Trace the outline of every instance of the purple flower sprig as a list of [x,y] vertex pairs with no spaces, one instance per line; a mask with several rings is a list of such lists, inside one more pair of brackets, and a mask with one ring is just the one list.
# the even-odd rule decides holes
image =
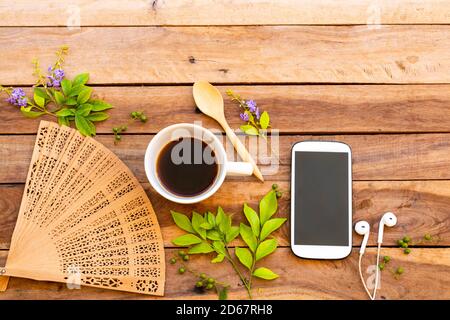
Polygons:
[[45,106],[45,99],[41,98],[38,96],[33,99],[29,99],[26,95],[25,91],[21,88],[5,88],[0,85],[0,93],[3,92],[8,95],[7,102],[14,106],[20,107],[20,111],[22,112],[25,117],[34,118],[44,114],[53,114],[47,110]]
[[257,103],[253,100],[246,100],[241,98],[240,95],[234,93],[232,90],[228,89],[226,93],[230,98],[231,96],[232,101],[236,101],[243,110],[244,111],[240,113],[240,117],[246,124],[239,127],[245,134],[261,136],[265,137],[264,133],[266,129],[270,128],[270,119],[269,114],[265,111],[261,112],[261,109],[257,105]]
[[58,49],[56,53],[56,60],[53,65],[52,65],[47,68],[47,74],[44,74],[41,69],[39,61],[37,59],[33,59],[34,70],[33,75],[37,76],[37,80],[35,86],[42,86],[44,90],[49,95],[48,87],[52,87],[56,89],[60,89],[61,83],[65,76],[65,73],[62,68],[63,62],[65,61],[65,57],[68,53],[69,49],[65,44]]

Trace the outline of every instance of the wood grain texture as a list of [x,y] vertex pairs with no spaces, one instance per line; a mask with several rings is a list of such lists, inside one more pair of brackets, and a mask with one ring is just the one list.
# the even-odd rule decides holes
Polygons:
[[[375,29],[364,26],[299,26],[203,27],[171,27],[101,28],[87,27],[76,31],[63,28],[0,28],[0,45],[2,52],[0,63],[0,77],[4,85],[34,84],[30,60],[38,56],[43,66],[50,65],[54,59],[54,51],[64,43],[72,49],[64,68],[70,76],[82,71],[89,70],[92,76],[90,81],[97,84],[188,83],[205,79],[213,83],[273,83],[277,82],[292,83],[450,83],[450,29],[446,26],[421,25],[417,26],[405,26],[393,25]],[[27,73],[26,64],[31,67]],[[45,39],[44,46],[41,39]]]
[[8,286],[9,281],[9,277],[5,276],[0,276],[0,292],[2,292],[6,291],[6,290]]
[[86,0],[74,0],[69,2],[45,0],[36,2],[31,0],[18,0],[13,2],[7,1],[0,1],[0,26],[115,26],[119,25],[136,26],[175,25],[233,25],[306,24],[310,25],[325,24],[421,24],[450,23],[449,3],[444,0],[427,0],[426,2],[418,0],[381,0],[376,2],[369,0],[347,0],[345,4],[330,0],[272,0],[268,1],[258,0],[252,0],[214,1],[214,7],[209,0],[186,1],[182,0],[158,0],[154,1],[136,0],[127,1],[111,0],[90,1]]
[[[354,197],[353,204],[353,221],[367,220],[373,228],[369,243],[372,246],[376,245],[376,236],[381,215],[387,211],[394,211],[399,220],[398,225],[385,231],[384,246],[395,246],[398,239],[408,234],[414,241],[414,246],[450,246],[450,214],[447,210],[450,206],[450,181],[376,181],[374,182],[355,182],[353,186]],[[242,213],[242,206],[244,201],[257,210],[259,200],[271,188],[271,183],[252,182],[247,184],[227,181],[217,193],[210,198],[198,204],[188,205],[181,205],[170,202],[155,192],[149,184],[144,184],[144,188],[150,198],[157,216],[162,231],[165,247],[173,247],[171,240],[182,234],[181,230],[174,225],[170,215],[170,210],[174,210],[182,213],[189,214],[194,210],[198,212],[205,212],[209,210],[216,210],[218,205],[222,206],[225,211],[234,214],[234,221],[236,225],[245,219]],[[9,249],[10,241],[16,221],[23,189],[23,185],[0,185],[0,192],[0,237],[0,249]],[[279,203],[278,216],[289,218],[290,214],[290,197],[289,184],[285,181],[277,181],[284,194]],[[290,228],[288,223],[275,233],[280,245],[285,246],[290,246]],[[353,246],[360,246],[362,238],[354,233]],[[430,233],[435,240],[431,241],[423,241],[423,235]],[[233,245],[241,245],[239,242]]]
[[[169,209],[187,213],[194,209],[204,211],[222,205],[227,212],[235,213],[235,221],[242,221],[241,206],[244,201],[256,208],[258,200],[276,182],[283,191],[278,215],[287,217],[290,211],[289,184],[291,144],[308,139],[343,141],[351,145],[353,152],[354,221],[367,220],[376,232],[380,215],[387,210],[396,212],[399,222],[395,228],[386,229],[382,254],[393,257],[387,271],[383,272],[379,299],[450,299],[450,148],[450,119],[448,111],[450,100],[450,2],[445,0],[348,0],[345,5],[332,0],[252,0],[212,1],[204,0],[133,0],[125,2],[117,0],[29,1],[0,1],[0,84],[29,87],[33,82],[31,59],[38,57],[44,69],[54,61],[54,51],[63,44],[69,45],[71,51],[64,68],[70,77],[79,72],[89,71],[96,92],[115,106],[110,120],[99,125],[97,139],[117,154],[131,169],[141,181],[155,208],[165,241],[167,260],[177,251],[169,241],[181,233],[170,218]],[[281,130],[279,169],[262,184],[251,178],[229,178],[214,196],[199,204],[182,206],[164,200],[148,185],[143,168],[144,150],[154,134],[171,123],[201,121],[205,127],[219,129],[214,122],[195,111],[190,84],[200,79],[219,84],[222,92],[229,86],[246,98],[252,98],[271,115],[273,128]],[[256,281],[254,294],[256,299],[367,299],[357,274],[357,247],[349,258],[338,261],[317,261],[297,259],[289,249],[289,228],[288,223],[274,234],[283,247],[262,262],[281,276],[272,282]],[[2,116],[0,132],[0,266],[4,265],[17,215],[38,122],[24,118],[0,97]],[[64,284],[12,278],[7,291],[0,294],[1,299],[150,299],[146,296],[84,287],[80,290],[68,290]],[[177,276],[175,267],[168,264],[166,299],[216,299],[214,294],[200,295],[193,290],[194,278]],[[228,266],[211,266],[208,257],[191,256],[191,266],[231,284],[230,299],[244,299],[247,295]],[[110,128],[123,123],[134,110],[144,110],[151,120],[145,125],[133,124],[121,144],[114,146]],[[395,247],[395,241],[406,234],[412,237],[414,245],[410,256]],[[226,116],[233,128],[239,127],[238,107],[226,99]],[[370,238],[368,253],[364,258],[364,270],[375,261],[375,231]],[[406,273],[397,280],[389,272],[400,265]],[[420,240],[425,233],[431,233],[437,241],[425,242]],[[264,170],[268,169],[266,156],[257,159]],[[354,246],[360,246],[361,238],[354,234]]]
[[[358,254],[355,248],[350,257],[344,260],[326,260],[320,261],[299,259],[293,255],[289,248],[280,248],[273,254],[261,260],[261,265],[268,267],[280,275],[280,279],[272,281],[255,280],[254,285],[254,299],[367,299],[358,275]],[[450,299],[450,293],[448,289],[450,285],[450,249],[416,249],[409,255],[405,255],[398,249],[383,248],[381,254],[392,256],[388,269],[381,274],[381,288],[378,293],[378,299]],[[11,278],[7,291],[0,294],[0,299],[154,299],[149,296],[84,287],[79,290],[68,290],[65,284],[59,283],[41,282],[17,278]],[[188,274],[181,276],[176,274],[177,268],[167,263],[166,290],[164,299],[218,299],[213,293],[201,294],[195,292],[194,288],[195,278]],[[201,272],[207,272],[212,276],[231,285],[229,299],[246,299],[245,289],[240,285],[231,268],[225,262],[218,267],[211,265],[207,257],[197,257],[193,256],[190,265]],[[364,257],[363,270],[375,261],[376,248],[370,248]],[[403,266],[405,273],[396,280],[388,270]],[[166,259],[168,260],[177,252],[169,248],[166,252]],[[0,256],[6,257],[7,251],[0,251]],[[371,274],[365,274],[366,279]]]
[[[414,132],[450,132],[450,118],[448,108],[450,104],[450,85],[293,85],[275,86],[218,86],[225,99],[226,118],[232,128],[238,128],[243,123],[239,117],[240,107],[225,95],[225,89],[230,88],[246,99],[254,99],[262,109],[267,110],[271,116],[272,128],[277,129],[282,133],[353,133]],[[110,119],[97,125],[97,133],[111,133],[112,128],[126,122],[131,111],[143,110],[151,119],[144,125],[137,123],[128,126],[128,133],[156,133],[163,128],[174,123],[201,121],[203,126],[209,128],[220,129],[216,122],[208,117],[196,112],[192,92],[192,86],[163,87],[97,87],[94,91],[96,96],[111,103],[115,108],[109,111]],[[0,107],[3,121],[0,127],[0,133],[13,134],[36,133],[41,118],[33,120],[24,117],[17,108],[8,104],[4,99],[0,99]],[[27,89],[28,97],[31,90]]]
[[[250,148],[253,157],[260,164],[260,168],[268,181],[281,180],[288,181],[290,173],[290,153],[291,147],[295,142],[307,140],[335,140],[347,143],[351,146],[353,153],[353,180],[407,180],[450,179],[450,134],[413,134],[407,135],[395,134],[381,135],[346,135],[324,136],[302,136],[292,135],[279,137],[279,151],[281,164],[277,165],[276,157],[271,158],[264,152],[265,148]],[[35,138],[34,136],[14,135],[1,135],[0,140],[0,162],[2,166],[0,173],[0,183],[21,183],[25,182]],[[117,154],[133,172],[142,183],[147,181],[144,170],[144,152],[153,135],[124,135],[123,140],[120,144],[114,146],[114,138],[110,135],[102,135],[95,138]],[[222,136],[221,138],[225,145],[230,160],[237,159],[234,155],[231,143]],[[232,177],[233,181],[254,181],[252,177]],[[247,144],[255,145],[252,138],[241,136]],[[272,159],[274,165],[270,165]],[[276,149],[276,144],[272,147]]]

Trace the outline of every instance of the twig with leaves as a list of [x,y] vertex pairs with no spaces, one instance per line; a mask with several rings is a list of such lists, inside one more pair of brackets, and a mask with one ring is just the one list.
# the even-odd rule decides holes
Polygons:
[[[193,211],[191,220],[183,214],[171,211],[172,217],[177,226],[188,233],[177,238],[172,241],[175,245],[189,247],[188,254],[207,254],[215,252],[216,256],[210,262],[215,263],[220,263],[224,260],[228,261],[246,289],[250,300],[252,296],[252,286],[254,277],[266,280],[272,280],[279,277],[276,273],[265,267],[256,267],[260,260],[274,252],[278,245],[277,239],[270,237],[271,233],[281,227],[286,220],[285,218],[272,218],[278,208],[278,199],[281,195],[275,184],[259,203],[259,213],[245,203],[243,209],[249,225],[241,222],[239,226],[233,225],[232,216],[225,213],[220,206],[217,210],[217,214],[208,211],[203,215]],[[232,257],[230,243],[239,236],[249,247],[236,247]],[[246,268],[246,272],[241,271],[238,265],[240,263]]]

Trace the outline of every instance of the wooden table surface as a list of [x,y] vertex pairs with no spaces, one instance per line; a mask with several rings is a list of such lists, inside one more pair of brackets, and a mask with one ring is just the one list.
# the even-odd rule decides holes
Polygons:
[[[165,242],[167,260],[176,249],[169,241],[181,233],[171,220],[169,209],[185,212],[213,209],[218,205],[242,220],[241,207],[245,201],[254,206],[273,183],[278,183],[285,193],[280,202],[279,216],[288,217],[290,208],[289,193],[290,147],[295,142],[307,139],[335,139],[349,143],[353,150],[354,221],[363,219],[369,221],[375,231],[383,211],[394,211],[398,218],[397,227],[385,231],[383,254],[392,256],[391,268],[402,266],[406,272],[398,279],[383,271],[379,299],[450,299],[450,3],[445,0],[349,0],[344,8],[341,2],[326,0],[231,1],[181,0],[86,1],[8,1],[0,0],[0,84],[30,88],[33,83],[31,59],[38,56],[43,67],[50,64],[58,47],[66,43],[71,50],[64,68],[70,76],[88,70],[97,95],[112,103],[111,119],[99,125],[97,139],[111,149],[128,165],[145,187],[157,213]],[[208,128],[218,128],[216,123],[196,111],[191,92],[192,82],[204,79],[218,85],[223,93],[228,87],[245,97],[252,98],[271,115],[273,127],[280,130],[280,165],[276,174],[266,176],[267,182],[260,183],[254,178],[228,179],[218,193],[201,204],[180,206],[167,201],[155,193],[146,181],[143,166],[144,151],[152,136],[166,126],[174,123],[200,121]],[[255,299],[366,299],[357,271],[358,248],[362,239],[355,234],[351,256],[341,261],[312,261],[296,258],[289,249],[289,224],[275,234],[282,246],[265,264],[281,276],[275,281],[255,281]],[[17,214],[39,120],[26,119],[2,98],[0,102],[0,266],[6,258]],[[1,299],[153,299],[148,296],[83,287],[79,290],[68,290],[64,284],[12,278],[7,291],[0,294]],[[193,291],[191,280],[176,275],[176,268],[168,264],[165,299],[215,299],[215,295],[199,295]],[[228,267],[211,267],[208,257],[192,257],[191,267],[205,270],[231,284],[230,298],[246,298],[246,293]],[[113,126],[124,122],[132,110],[144,110],[150,120],[146,125],[131,125],[123,142],[116,146],[110,133]],[[396,247],[396,240],[406,234],[420,240],[427,232],[440,241],[416,244],[409,256]],[[240,123],[238,106],[225,99],[226,115],[232,127],[237,129]],[[364,265],[374,263],[376,232],[372,232]],[[79,12],[81,27],[76,27]]]

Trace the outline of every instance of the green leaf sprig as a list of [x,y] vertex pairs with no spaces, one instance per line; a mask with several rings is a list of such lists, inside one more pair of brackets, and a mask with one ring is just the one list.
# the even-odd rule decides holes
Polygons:
[[[202,215],[194,211],[190,220],[186,215],[171,210],[172,217],[176,225],[187,233],[178,237],[172,241],[176,246],[189,247],[188,254],[206,254],[215,253],[215,256],[210,263],[220,263],[225,260],[229,262],[246,289],[250,300],[252,296],[252,283],[254,277],[266,280],[272,280],[279,277],[276,273],[265,267],[256,267],[261,260],[274,252],[277,248],[278,244],[275,238],[269,236],[286,222],[286,218],[272,218],[278,209],[278,198],[282,196],[277,186],[273,185],[271,190],[263,197],[259,204],[259,213],[245,203],[242,210],[249,224],[233,225],[232,216],[225,213],[220,206],[217,210],[217,215],[209,211]],[[234,252],[234,258],[231,254],[230,244],[237,236],[241,238],[248,247],[235,247]],[[246,269],[245,273],[238,267],[238,263],[242,264]]]
[[6,88],[0,85],[0,92],[6,93],[9,96],[8,101],[12,104],[19,107],[23,115],[30,118],[35,118],[44,115],[49,115],[57,118],[58,124],[70,126],[73,121],[76,127],[82,135],[89,136],[94,136],[96,132],[95,122],[104,121],[109,117],[105,111],[112,108],[110,104],[92,97],[92,88],[86,85],[89,79],[89,73],[80,73],[71,80],[66,77],[62,67],[64,61],[69,49],[67,46],[62,46],[56,53],[57,58],[54,64],[48,68],[48,75],[44,74],[37,59],[33,59],[34,70],[33,74],[37,77],[33,91],[33,98],[26,97],[25,92],[19,88],[15,89],[11,87]]

